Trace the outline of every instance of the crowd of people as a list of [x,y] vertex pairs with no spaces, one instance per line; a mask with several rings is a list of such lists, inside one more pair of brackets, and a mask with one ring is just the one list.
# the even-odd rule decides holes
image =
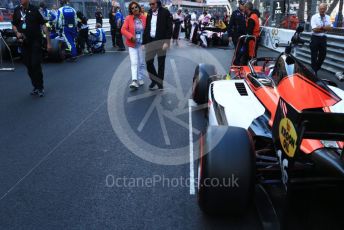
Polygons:
[[[199,17],[193,12],[178,10],[173,14],[161,4],[160,0],[149,0],[150,10],[146,13],[143,6],[133,0],[130,4],[128,9],[129,15],[124,19],[121,8],[118,4],[113,4],[108,15],[110,26],[112,46],[118,48],[118,51],[125,51],[123,37],[128,48],[131,65],[131,75],[132,81],[129,87],[135,90],[144,84],[143,79],[147,69],[151,82],[149,86],[150,90],[158,89],[163,90],[163,85],[166,54],[172,38],[172,44],[178,45],[181,28],[183,27],[186,39],[193,40],[195,36],[196,26],[214,26],[223,32],[227,32],[235,44],[241,34],[248,34],[259,37],[259,23],[257,14],[253,9],[252,3],[245,0],[240,0],[239,9],[233,12],[231,18],[226,12],[221,20],[218,14],[215,18],[205,11]],[[85,54],[105,51],[106,34],[102,28],[103,20],[103,15],[100,8],[95,11],[96,25],[95,32],[90,33],[87,19],[79,10],[78,12],[68,4],[68,0],[60,0],[60,8],[54,6],[49,10],[42,1],[38,9],[31,4],[29,0],[20,0],[21,4],[15,10],[13,20],[13,29],[17,37],[23,41],[23,58],[33,85],[32,95],[44,96],[43,76],[41,66],[41,53],[42,27],[47,41],[47,51],[51,50],[51,40],[58,36],[63,37],[67,45],[66,49],[70,54],[70,60],[75,61],[79,54]],[[255,44],[247,41],[249,58],[255,57]],[[156,70],[154,63],[154,57],[157,57],[158,65]]]
[[57,8],[54,4],[51,9],[48,9],[43,0],[39,6],[39,11],[42,15],[44,19],[47,23],[46,24],[49,28],[50,34],[50,38],[54,39],[58,37],[63,37],[67,45],[66,51],[70,53],[70,60],[76,60],[78,55],[83,54],[95,53],[104,51],[104,45],[106,41],[105,33],[102,29],[102,19],[98,19],[103,16],[99,13],[99,9],[97,9],[95,14],[96,20],[95,32],[90,32],[88,22],[88,20],[81,11],[76,11],[73,7],[69,5],[67,0],[60,0],[60,8]]
[[[128,48],[131,66],[131,82],[129,87],[134,90],[144,85],[145,74],[147,69],[151,82],[149,86],[149,90],[164,89],[164,78],[166,54],[172,40],[172,44],[178,45],[181,28],[183,27],[186,39],[192,42],[198,29],[213,27],[214,31],[227,33],[229,41],[237,47],[233,65],[246,65],[249,60],[256,57],[260,30],[260,14],[253,6],[252,2],[245,0],[239,0],[238,8],[229,16],[226,12],[223,17],[213,16],[205,11],[198,17],[195,11],[190,14],[188,10],[179,9],[173,14],[161,4],[160,0],[149,0],[150,10],[146,13],[143,6],[134,1],[130,2],[128,9],[129,15],[124,19],[120,6],[115,4],[111,8],[108,16],[111,29],[112,46],[117,47],[119,51],[126,51],[122,36],[125,38],[125,43]],[[15,9],[12,23],[15,34],[22,43],[22,50],[23,58],[33,85],[32,95],[44,96],[43,76],[41,62],[42,27],[47,41],[47,50],[51,50],[51,40],[58,36],[63,36],[72,60],[76,60],[79,54],[86,53],[105,52],[106,35],[102,28],[103,16],[99,8],[95,11],[96,27],[91,38],[87,19],[80,11],[76,12],[69,4],[67,0],[60,0],[60,9],[55,6],[50,10],[46,9],[45,3],[41,3],[39,9],[30,4],[30,0],[20,0],[22,4]],[[313,33],[311,42],[312,66],[315,73],[319,70],[326,54],[326,38],[325,33],[332,28],[328,17],[323,15],[327,8],[323,3],[319,8],[320,16],[316,15],[312,20]],[[202,33],[198,33],[202,44],[206,44],[206,39]],[[154,65],[154,58],[157,57],[158,65],[157,71]],[[320,28],[316,27],[320,24],[324,26]],[[50,30],[47,25],[51,26]]]
[[[97,22],[94,34],[89,32],[89,28],[86,17],[81,12],[77,12],[69,5],[67,0],[60,0],[60,9],[55,6],[48,10],[44,2],[37,7],[30,3],[30,0],[20,0],[20,5],[15,8],[13,13],[12,26],[13,31],[21,45],[20,46],[21,54],[33,87],[31,95],[37,95],[42,98],[45,94],[44,89],[43,76],[41,64],[42,60],[42,51],[43,37],[46,41],[46,48],[47,52],[51,52],[52,48],[51,40],[56,38],[63,39],[66,45],[66,50],[70,55],[70,61],[76,61],[78,54],[94,52],[103,52],[106,39],[105,33],[102,29],[101,23]],[[92,35],[90,40],[88,35]]]

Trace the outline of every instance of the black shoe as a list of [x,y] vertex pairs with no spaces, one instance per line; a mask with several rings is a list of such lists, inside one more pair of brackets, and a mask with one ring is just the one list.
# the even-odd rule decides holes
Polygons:
[[119,48],[118,51],[125,51],[127,49],[123,48]]
[[38,89],[34,88],[30,94],[30,95],[34,95],[32,96],[37,95],[38,95]]
[[158,85],[158,89],[161,91],[165,90],[163,89],[165,88],[161,85]]
[[36,94],[40,97],[44,97],[45,95],[44,89],[39,89],[38,92],[38,94]]
[[149,86],[149,90],[155,90],[156,89],[155,86],[158,85],[154,82],[152,82]]

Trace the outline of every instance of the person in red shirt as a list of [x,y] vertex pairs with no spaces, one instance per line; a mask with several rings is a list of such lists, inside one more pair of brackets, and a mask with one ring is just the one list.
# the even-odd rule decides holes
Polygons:
[[125,18],[124,23],[121,29],[121,33],[123,34],[126,39],[126,45],[128,46],[130,61],[131,63],[132,81],[129,87],[134,90],[137,89],[144,84],[145,70],[144,60],[144,56],[142,48],[143,37],[143,33],[146,26],[146,18],[141,12],[141,6],[137,2],[133,1],[129,5],[128,9],[129,15]]
[[256,57],[257,50],[258,44],[257,42],[259,38],[260,32],[260,23],[259,19],[260,13],[256,10],[253,9],[253,5],[252,2],[247,2],[245,5],[245,13],[247,16],[246,27],[247,27],[246,31],[248,35],[254,35],[256,39],[256,43],[254,40],[250,40],[248,46],[248,58],[251,59],[255,57]]

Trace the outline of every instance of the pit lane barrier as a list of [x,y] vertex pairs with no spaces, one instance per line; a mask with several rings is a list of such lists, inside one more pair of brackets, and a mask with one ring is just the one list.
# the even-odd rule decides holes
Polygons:
[[[322,68],[330,72],[335,73],[344,71],[344,60],[343,56],[344,50],[344,36],[339,35],[327,34],[327,55]],[[276,43],[288,43],[293,35],[295,31],[293,30],[269,27],[261,27],[261,45],[270,49],[277,52],[283,52],[285,48],[280,48],[275,46]],[[301,38],[306,41],[304,45],[295,49],[294,54],[298,59],[305,63],[310,64],[311,62],[311,57],[309,45],[311,37],[311,32],[304,32],[301,34]]]
[[[89,29],[91,32],[95,32],[96,19],[89,19],[88,21]],[[103,19],[103,24],[102,29],[103,27],[104,32],[110,32],[110,26],[109,19]]]
[[[89,19],[88,22],[89,27],[90,31],[95,32],[96,19]],[[108,19],[103,19],[103,25],[102,29],[103,28],[105,32],[109,32],[110,30],[110,24]],[[11,29],[12,27],[11,22],[1,22],[0,25],[0,30],[7,29]]]

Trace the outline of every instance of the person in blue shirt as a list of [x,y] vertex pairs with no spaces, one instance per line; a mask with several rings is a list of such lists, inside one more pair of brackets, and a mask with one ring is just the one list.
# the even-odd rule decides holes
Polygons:
[[72,7],[68,5],[68,1],[66,0],[60,0],[60,4],[61,6],[58,11],[56,28],[61,32],[67,44],[67,50],[71,52],[71,60],[76,60],[77,52],[76,46],[75,44],[75,40],[77,36],[77,17],[76,12]]
[[121,30],[124,20],[124,18],[120,8],[118,7],[115,15],[116,29],[116,35],[115,33],[116,39],[116,44],[119,48],[118,51],[125,51],[125,47],[123,41]]
[[47,27],[50,31],[50,38],[53,39],[57,37],[58,35],[56,32],[55,25],[57,16],[55,12],[51,10],[47,9],[45,2],[41,1],[39,5],[39,11],[41,15],[42,15],[44,19],[47,23],[46,24]]
[[105,50],[106,36],[104,31],[100,23],[97,23],[96,26],[96,32],[94,33],[90,32],[91,36],[91,48],[93,53],[105,52]]

